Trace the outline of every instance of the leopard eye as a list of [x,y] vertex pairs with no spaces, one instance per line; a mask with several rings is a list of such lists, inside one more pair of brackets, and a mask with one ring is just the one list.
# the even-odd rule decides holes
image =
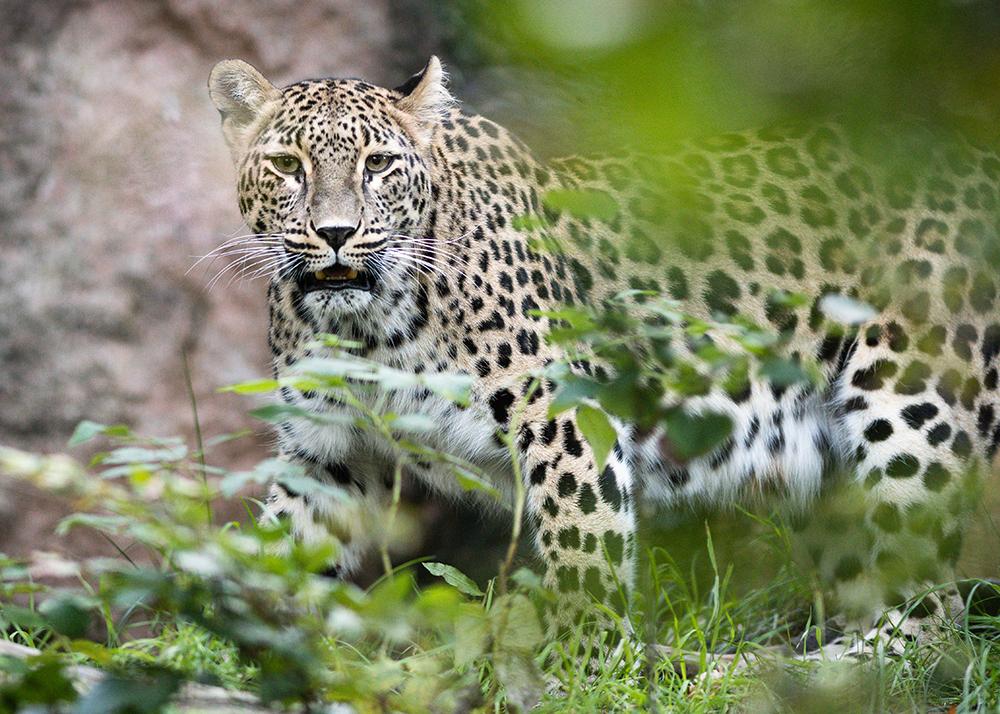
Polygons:
[[384,171],[389,165],[393,157],[389,154],[373,153],[368,156],[365,161],[365,169],[372,173],[378,173]]
[[286,154],[282,154],[269,157],[272,163],[277,170],[283,173],[289,174],[293,174],[299,171],[302,165],[300,160],[294,156]]

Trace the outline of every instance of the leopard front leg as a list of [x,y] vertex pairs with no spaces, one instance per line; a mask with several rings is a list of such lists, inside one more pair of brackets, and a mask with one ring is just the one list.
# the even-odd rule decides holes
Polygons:
[[532,527],[535,545],[544,565],[544,581],[547,587],[559,595],[550,627],[556,629],[572,625],[596,611],[593,606],[598,603],[619,612],[624,611],[623,597],[632,586],[635,571],[636,529],[631,474],[615,448],[609,455],[605,466],[599,470],[592,449],[577,427],[575,409],[548,420],[543,399],[530,406],[518,434],[518,440],[526,497],[526,518]]
[[345,461],[326,461],[301,452],[295,455],[282,455],[283,459],[303,467],[307,476],[315,480],[322,488],[301,494],[279,482],[272,482],[261,522],[284,519],[289,521],[291,535],[299,541],[310,544],[333,542],[337,545],[326,573],[340,577],[349,575],[357,570],[366,556],[378,547],[380,534],[384,532],[385,517],[389,496],[389,490],[373,469],[364,465],[348,467]]

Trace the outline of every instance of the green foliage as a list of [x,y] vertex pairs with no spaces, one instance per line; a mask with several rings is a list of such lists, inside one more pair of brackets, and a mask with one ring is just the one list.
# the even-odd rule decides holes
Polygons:
[[566,212],[578,218],[591,218],[608,221],[612,220],[620,208],[614,198],[605,192],[590,190],[551,190],[546,193],[544,197],[545,206],[558,212]]
[[455,568],[446,564],[435,562],[427,562],[423,564],[424,568],[434,575],[442,577],[447,583],[455,588],[460,592],[473,597],[482,597],[484,594],[475,583],[475,582]]
[[72,683],[65,671],[65,662],[57,655],[52,653],[38,656],[26,662],[12,657],[0,657],[0,671],[4,676],[4,680],[0,686],[0,713],[15,712],[27,707],[36,706],[53,707],[76,700],[77,695]]
[[594,454],[597,470],[602,471],[605,465],[606,460],[617,438],[615,430],[604,413],[586,404],[582,404],[577,408],[576,415],[577,424],[590,445]]
[[[554,325],[547,339],[567,351],[569,360],[551,365],[546,372],[559,386],[549,410],[555,414],[575,407],[579,425],[602,465],[616,438],[606,414],[646,430],[663,427],[672,456],[682,462],[707,453],[729,438],[732,426],[728,416],[685,406],[690,399],[706,395],[718,383],[733,394],[747,387],[750,373],[758,372],[782,387],[797,383],[823,384],[818,365],[783,357],[784,338],[736,314],[707,323],[684,312],[680,303],[648,291],[630,290],[616,295],[596,309],[567,308],[543,313]],[[802,306],[800,296],[780,296],[790,306]],[[579,360],[600,368],[585,371],[570,366]],[[596,401],[604,413],[591,405]]]
[[453,53],[461,57],[461,69],[469,73],[476,62],[486,66],[520,66],[528,73],[555,75],[561,87],[578,86],[574,101],[559,105],[560,114],[569,114],[570,137],[549,139],[565,154],[629,146],[652,152],[679,139],[788,122],[838,117],[846,123],[863,125],[893,117],[920,117],[940,126],[958,126],[974,137],[996,142],[995,116],[1000,115],[1000,86],[994,81],[1000,50],[995,40],[1000,20],[991,0],[890,2],[879,0],[798,0],[748,0],[729,2],[631,0],[620,2],[461,0],[453,13],[468,24],[454,29]]
[[[64,520],[58,531],[97,530],[114,543],[122,557],[47,563],[48,569],[78,579],[75,588],[38,586],[29,575],[40,563],[0,559],[0,616],[10,641],[42,648],[43,654],[24,660],[0,657],[0,712],[31,706],[74,706],[76,711],[156,711],[188,681],[208,682],[250,693],[275,706],[351,702],[361,710],[423,711],[465,708],[555,711],[620,710],[655,706],[690,711],[736,707],[750,698],[764,707],[798,707],[812,691],[819,702],[836,701],[845,686],[863,707],[957,701],[996,703],[993,642],[956,629],[938,657],[925,657],[848,675],[822,667],[778,666],[770,673],[721,669],[719,677],[696,676],[695,669],[711,666],[718,652],[735,647],[735,655],[787,640],[807,627],[811,584],[792,565],[787,529],[779,522],[739,513],[729,525],[694,515],[689,522],[655,523],[643,542],[672,544],[649,550],[628,617],[637,632],[677,654],[650,660],[638,642],[627,640],[617,647],[582,630],[548,641],[538,613],[554,603],[535,573],[522,569],[480,585],[452,566],[432,561],[422,567],[442,581],[419,588],[412,569],[392,568],[368,590],[320,575],[338,546],[294,543],[281,523],[234,522],[214,524],[206,518],[205,503],[275,479],[303,493],[331,493],[289,462],[269,458],[250,471],[234,473],[201,462],[198,454],[176,439],[145,439],[125,429],[88,423],[77,430],[76,441],[100,439],[103,447],[85,467],[64,456],[45,457],[0,448],[0,472],[74,499],[80,511]],[[647,385],[689,384],[681,396],[702,394],[699,377],[722,381],[768,364],[779,342],[739,319],[708,324],[688,320],[676,304],[646,293],[618,297],[599,311],[562,311],[558,336],[573,354],[583,343],[611,367],[604,378],[574,374],[567,364],[552,366],[560,387],[559,409],[573,409],[599,459],[605,459],[615,436],[608,416],[632,409],[656,410]],[[359,389],[389,390],[417,379],[375,369],[338,348],[331,365],[317,358],[295,382],[341,400],[357,428],[371,429],[390,442],[401,460],[433,458],[452,465],[458,479],[482,479],[468,466],[410,440],[423,427],[358,398]],[[702,453],[728,435],[728,421],[718,414],[685,415],[682,400],[657,414],[681,459]],[[665,342],[676,333],[696,341],[721,330],[747,353],[716,351],[705,343],[682,359]],[[109,675],[82,696],[69,684],[77,663],[97,665]],[[621,384],[629,369],[638,401],[612,400],[609,384]],[[929,690],[921,691],[899,683],[903,666],[916,666]],[[753,555],[718,551],[719,541],[742,543]],[[448,378],[422,375],[420,384],[449,384]],[[457,380],[440,392],[464,398]],[[619,615],[607,613],[620,632],[627,627]]]
[[[29,644],[48,643],[46,658],[8,664],[9,683],[0,700],[22,705],[76,699],[73,690],[62,686],[62,665],[87,660],[113,673],[77,704],[79,711],[156,711],[184,679],[204,679],[251,690],[265,702],[299,702],[311,705],[330,701],[385,702],[398,711],[448,710],[465,689],[481,690],[480,677],[488,661],[496,666],[495,681],[516,689],[524,701],[538,696],[541,677],[534,655],[542,630],[533,606],[525,594],[496,595],[492,583],[485,591],[457,569],[437,562],[423,566],[445,582],[418,589],[409,570],[393,570],[367,591],[320,575],[334,553],[335,544],[311,545],[293,542],[281,524],[209,523],[202,508],[205,499],[219,498],[220,491],[200,479],[200,465],[161,440],[145,441],[130,433],[115,437],[123,441],[93,460],[103,479],[64,457],[45,458],[5,449],[0,454],[0,471],[43,486],[57,482],[57,492],[76,498],[82,512],[67,519],[60,530],[89,527],[150,556],[139,559],[94,559],[78,564],[87,584],[83,588],[52,590],[31,585],[25,566],[5,560],[5,593],[0,614],[17,640]],[[273,478],[312,488],[323,488],[280,461],[268,460],[247,474],[218,473],[217,488],[231,494],[242,485]],[[13,599],[24,593],[43,594],[40,605],[16,606]],[[40,677],[50,683],[40,690],[36,685]],[[122,471],[127,456],[138,459]]]

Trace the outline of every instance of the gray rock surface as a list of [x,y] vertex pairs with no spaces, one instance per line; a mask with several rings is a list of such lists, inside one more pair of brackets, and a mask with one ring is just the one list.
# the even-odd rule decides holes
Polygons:
[[[263,282],[220,282],[211,292],[205,288],[213,272],[200,268],[188,273],[195,258],[244,230],[237,210],[234,173],[205,84],[216,60],[236,56],[252,62],[278,84],[309,76],[362,76],[384,82],[399,82],[422,66],[434,37],[414,7],[384,0],[323,0],[319,2],[207,0],[136,0],[25,2],[0,0],[0,359],[0,442],[41,451],[61,450],[80,419],[127,424],[143,434],[192,436],[192,417],[183,374],[182,354],[188,355],[204,433],[214,435],[252,428],[261,435],[218,451],[218,462],[241,467],[267,453],[266,430],[247,416],[248,398],[216,393],[218,386],[269,375]],[[48,499],[0,484],[0,550],[14,554],[43,546],[63,509]],[[399,13],[416,11],[417,20],[404,22]]]

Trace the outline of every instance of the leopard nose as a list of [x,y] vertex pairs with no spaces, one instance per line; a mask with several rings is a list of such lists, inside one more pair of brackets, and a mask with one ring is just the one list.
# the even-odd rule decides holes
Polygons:
[[332,248],[336,251],[340,249],[346,242],[350,236],[356,232],[358,226],[326,226],[316,228],[316,233]]

